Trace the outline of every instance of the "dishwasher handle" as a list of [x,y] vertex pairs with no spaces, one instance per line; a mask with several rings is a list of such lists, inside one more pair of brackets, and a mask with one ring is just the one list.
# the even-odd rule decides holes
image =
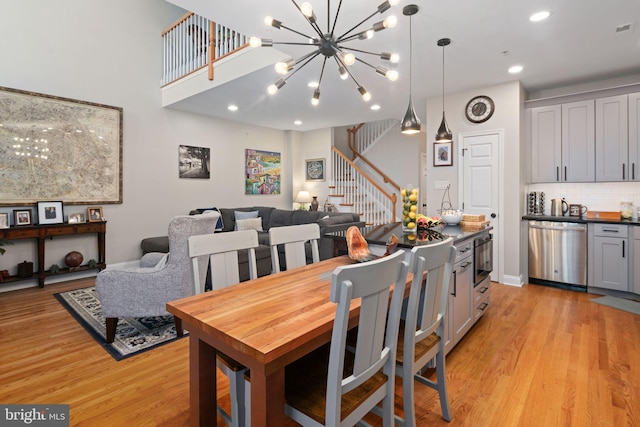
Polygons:
[[579,224],[581,225],[569,226],[557,226],[543,225],[531,224],[530,222],[529,227],[530,228],[548,230],[572,231],[586,232],[587,230],[586,226]]

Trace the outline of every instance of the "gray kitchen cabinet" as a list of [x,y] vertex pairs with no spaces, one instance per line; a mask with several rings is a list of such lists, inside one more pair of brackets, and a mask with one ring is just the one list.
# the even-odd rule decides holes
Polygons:
[[562,165],[561,136],[562,136],[561,105],[543,106],[542,107],[532,108],[530,112],[531,134],[531,181],[535,183],[556,182],[560,182],[560,169]]
[[640,295],[640,226],[632,226],[633,233],[632,235],[633,239],[633,243],[631,259],[633,260],[633,264],[630,267],[630,276],[629,291],[634,293]]
[[594,130],[595,126],[594,99],[563,104],[532,108],[530,112],[531,138],[531,182],[535,183],[552,182],[593,182],[595,178],[595,137]]
[[640,93],[628,94],[628,125],[629,147],[630,181],[640,181]]
[[445,353],[447,353],[457,344],[468,331],[475,322],[473,275],[474,271],[473,248],[473,241],[470,240],[456,245],[457,251],[456,261],[453,270],[449,290],[449,296],[447,312],[447,323],[445,329]]
[[624,181],[629,180],[631,175],[636,173],[630,170],[629,159],[628,118],[628,95],[621,95],[595,99],[595,171],[596,181]]
[[595,120],[593,100],[588,100],[562,104],[562,168],[560,172],[562,182],[593,182],[595,178],[595,143],[594,126]]
[[589,286],[606,289],[622,291],[629,291],[629,257],[628,230],[629,226],[620,224],[593,224],[593,248],[592,253],[593,279]]

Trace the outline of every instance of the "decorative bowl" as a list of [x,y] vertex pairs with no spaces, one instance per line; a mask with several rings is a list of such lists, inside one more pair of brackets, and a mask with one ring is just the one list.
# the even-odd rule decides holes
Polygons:
[[462,219],[462,215],[463,215],[461,210],[443,210],[442,213],[442,217],[445,222],[449,225],[458,225]]

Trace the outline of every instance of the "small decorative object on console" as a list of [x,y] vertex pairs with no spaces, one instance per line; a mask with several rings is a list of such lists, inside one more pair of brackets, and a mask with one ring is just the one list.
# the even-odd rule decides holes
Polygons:
[[82,263],[83,259],[83,255],[79,252],[75,251],[72,251],[67,254],[64,259],[65,264],[69,267],[72,268],[78,267]]
[[17,276],[21,278],[30,277],[33,273],[33,262],[27,262],[26,260],[22,263],[18,264],[17,269]]
[[346,239],[349,257],[353,260],[359,262],[366,262],[375,259],[375,256],[369,250],[367,242],[362,235],[359,228],[355,226],[350,226],[346,232]]

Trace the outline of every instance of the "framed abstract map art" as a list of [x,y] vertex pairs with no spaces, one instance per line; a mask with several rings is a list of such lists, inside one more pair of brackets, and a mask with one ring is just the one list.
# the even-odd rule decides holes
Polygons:
[[3,188],[0,194],[0,206],[23,206],[32,205],[40,201],[59,200],[69,205],[122,203],[122,108],[8,88],[0,87],[0,173],[3,177]]

